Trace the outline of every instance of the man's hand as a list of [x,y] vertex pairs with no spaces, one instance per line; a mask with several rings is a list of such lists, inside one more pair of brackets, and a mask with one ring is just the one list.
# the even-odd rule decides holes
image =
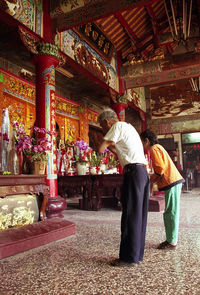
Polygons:
[[107,147],[113,154],[117,156],[117,151],[115,147],[115,145],[111,145]]
[[98,150],[99,153],[101,153],[107,148],[111,149],[109,148],[112,147],[110,148],[115,147],[115,145],[113,141],[111,141],[103,140],[103,141],[100,146]]

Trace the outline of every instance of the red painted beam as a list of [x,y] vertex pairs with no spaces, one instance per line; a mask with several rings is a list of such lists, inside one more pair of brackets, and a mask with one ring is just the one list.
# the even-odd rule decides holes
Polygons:
[[17,28],[19,24],[21,24],[20,22],[7,13],[0,9],[0,21],[8,25],[8,26]]
[[54,29],[52,25],[52,23],[49,12],[50,8],[50,1],[48,0],[43,0],[43,32],[43,37],[47,43],[54,43],[53,37],[54,35],[53,33]]
[[132,30],[127,22],[121,14],[122,13],[118,12],[114,14],[117,19],[122,26],[127,29],[128,33],[132,36],[135,42],[138,42],[138,38],[137,37],[134,33],[133,30]]
[[71,58],[62,52],[60,50],[60,54],[61,54],[65,57],[66,61],[65,65],[70,65],[72,67],[80,73],[92,80],[94,83],[98,84],[105,89],[112,89],[116,94],[120,94],[119,93],[110,87],[105,83],[95,76],[90,72],[86,69],[84,68]]
[[9,26],[17,29],[20,26],[24,28],[25,30],[29,32],[29,34],[30,34],[35,37],[39,40],[42,40],[41,36],[40,36],[31,30],[16,19],[11,16],[7,13],[1,10],[0,11],[0,21],[1,21]]
[[[130,38],[130,42],[132,43],[133,42],[135,47],[136,47],[137,52],[139,52],[138,47],[138,39],[136,35],[135,35],[133,31],[130,27],[129,25],[121,14],[122,13],[118,12],[114,14],[114,15],[120,24],[121,24],[129,38]],[[135,51],[135,48],[133,48],[133,51]]]
[[[43,41],[45,42],[49,42],[51,41],[51,37],[49,29],[46,30],[44,35],[45,39],[41,38],[42,37],[32,31],[17,20],[15,19],[11,16],[3,11],[1,11],[0,16],[0,20],[9,26],[10,26],[17,29],[21,26],[22,27],[31,35],[35,37],[39,42]],[[98,84],[105,89],[110,89],[110,87],[105,83],[100,80],[87,70],[85,69],[69,57],[60,51],[61,52],[59,53],[64,55],[66,59],[68,64],[69,64],[74,68],[93,81]],[[49,20],[50,19],[46,19],[47,23],[50,25]],[[111,88],[117,94],[119,93],[117,92]]]

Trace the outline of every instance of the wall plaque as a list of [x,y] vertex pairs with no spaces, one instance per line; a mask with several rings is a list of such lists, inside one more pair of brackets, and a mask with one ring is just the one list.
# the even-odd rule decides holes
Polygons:
[[102,58],[104,58],[107,62],[111,63],[110,62],[114,48],[113,44],[111,42],[100,29],[96,24],[92,23],[88,23],[75,28],[76,33],[83,39],[96,51],[100,54]]

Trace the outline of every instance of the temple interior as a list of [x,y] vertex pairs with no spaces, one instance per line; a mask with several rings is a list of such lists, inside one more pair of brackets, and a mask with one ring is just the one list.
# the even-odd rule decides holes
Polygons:
[[[200,295],[200,290],[200,227],[198,210],[200,206],[200,0],[126,0],[122,1],[82,0],[0,0],[0,260],[1,272],[0,295],[20,295],[49,294],[53,295],[138,294],[177,294]],[[165,197],[155,184],[153,195],[149,196],[149,209],[144,262],[134,267],[112,268],[108,262],[118,257],[120,238],[120,226],[121,210],[120,197],[123,180],[123,171],[118,159],[110,152],[99,153],[98,149],[104,135],[97,117],[106,107],[115,111],[119,120],[133,125],[139,134],[148,128],[156,134],[159,142],[166,150],[185,181],[182,187],[179,242],[175,250],[159,251],[156,247],[164,237],[163,213],[165,209]],[[150,154],[145,152],[148,174],[154,174]]]

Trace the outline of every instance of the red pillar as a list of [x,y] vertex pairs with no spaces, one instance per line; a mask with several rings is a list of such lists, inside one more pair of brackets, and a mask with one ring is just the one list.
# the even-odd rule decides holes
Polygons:
[[[36,71],[36,126],[44,128],[56,133],[55,110],[55,68],[58,64],[58,58],[53,56],[44,54],[41,54],[34,56],[33,61],[35,65]],[[56,144],[56,134],[52,136],[52,151],[49,153],[47,163],[47,176],[46,181],[49,186],[50,192],[47,208],[47,218],[56,217],[62,217],[61,211],[63,211],[66,207],[66,201],[58,195],[57,184],[57,176],[56,153],[57,149]]]
[[120,121],[125,121],[125,109],[127,106],[127,104],[119,103],[114,103],[112,106],[112,107],[116,113]]

